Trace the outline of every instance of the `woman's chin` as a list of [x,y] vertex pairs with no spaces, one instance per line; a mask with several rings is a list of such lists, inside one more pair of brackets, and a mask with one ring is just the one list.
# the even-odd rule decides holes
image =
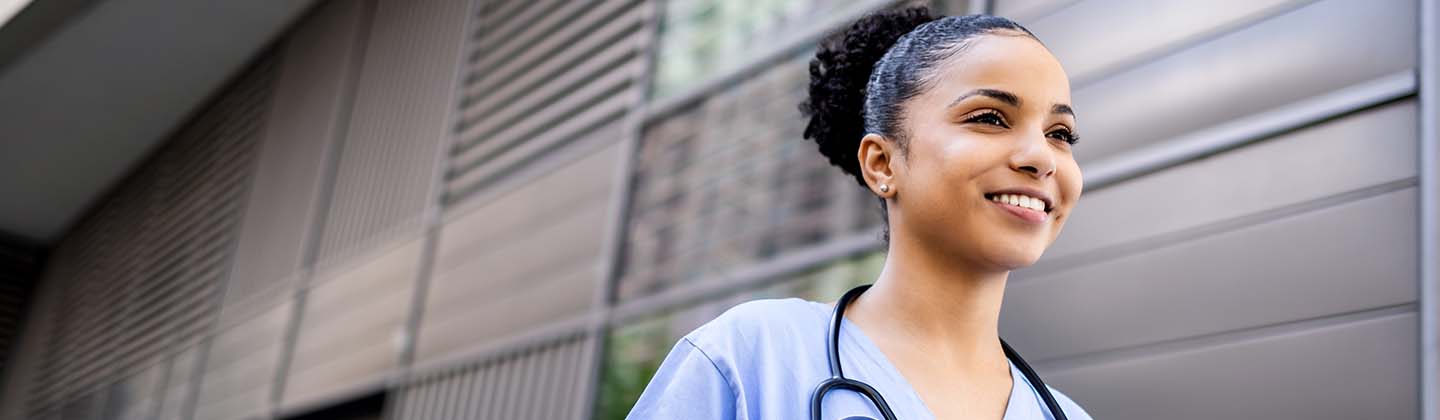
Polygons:
[[1001,250],[996,250],[990,254],[989,260],[996,266],[1006,271],[1011,271],[1031,266],[1035,264],[1040,258],[1045,250],[1040,247],[1014,247]]

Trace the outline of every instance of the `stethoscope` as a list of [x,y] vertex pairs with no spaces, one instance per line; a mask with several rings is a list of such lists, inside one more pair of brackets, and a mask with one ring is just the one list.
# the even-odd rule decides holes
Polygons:
[[[812,393],[810,412],[812,420],[821,420],[821,405],[826,392],[837,389],[849,389],[863,394],[878,408],[885,420],[896,420],[895,416],[883,397],[877,390],[864,382],[844,377],[839,358],[838,342],[843,314],[846,306],[855,298],[872,286],[867,284],[853,288],[843,295],[836,304],[830,321],[827,348],[828,363],[831,377],[821,382]],[[1066,416],[1042,380],[1020,356],[1002,339],[1001,344],[1006,357],[1016,366],[1034,387],[1056,420],[1067,420]]]

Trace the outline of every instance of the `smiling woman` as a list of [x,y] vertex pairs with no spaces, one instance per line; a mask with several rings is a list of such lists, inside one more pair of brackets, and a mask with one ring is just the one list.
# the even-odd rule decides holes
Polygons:
[[1044,384],[1017,353],[998,337],[997,324],[1009,272],[1035,263],[1057,237],[1082,191],[1082,177],[1070,150],[1078,140],[1068,78],[1057,60],[1029,31],[1008,19],[982,15],[935,17],[926,8],[908,8],[869,15],[823,41],[811,65],[810,97],[800,108],[809,120],[804,135],[818,144],[820,152],[878,198],[885,215],[886,262],[873,284],[856,288],[833,304],[793,299],[765,299],[740,304],[683,337],[671,350],[629,415],[635,419],[885,418],[1046,419],[1089,419],[1088,414],[1065,395]]

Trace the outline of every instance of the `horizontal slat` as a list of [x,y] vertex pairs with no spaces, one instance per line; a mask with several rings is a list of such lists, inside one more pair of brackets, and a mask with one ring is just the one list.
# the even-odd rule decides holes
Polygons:
[[276,342],[271,344],[264,348],[256,349],[243,358],[237,359],[233,363],[214,369],[207,370],[203,376],[202,401],[223,399],[227,394],[259,388],[268,388],[274,378],[275,369],[280,353],[280,343]]
[[[634,30],[638,29],[641,22],[642,10],[637,8],[629,11],[618,20],[610,23],[597,32],[578,40],[576,44],[565,49],[557,56],[547,56],[551,61],[580,64],[574,59],[594,56],[595,52],[604,51],[606,46],[619,42],[624,43],[620,38],[633,36]],[[479,88],[480,92],[490,92],[515,82],[515,80],[533,72],[540,74],[547,74],[573,66],[568,65],[557,68],[545,67],[540,63],[508,69],[517,65],[518,61],[507,61],[507,68],[488,70],[494,74],[511,76],[488,81]],[[452,153],[463,153],[472,148],[477,141],[481,140],[480,136],[489,134],[472,127],[460,132],[460,142],[454,148]],[[482,95],[472,97],[479,98],[486,98]]]
[[578,89],[603,83],[596,80],[612,73],[638,73],[631,67],[642,64],[635,59],[637,52],[633,46],[622,43],[611,46],[594,56],[587,57],[582,64],[566,67],[552,79],[540,79],[548,69],[538,69],[492,93],[487,93],[485,100],[463,108],[461,131],[471,125],[479,125],[478,132],[487,133],[496,129],[494,121],[510,121],[524,117],[571,94],[578,94]]
[[137,326],[142,333],[134,337],[122,346],[134,349],[124,354],[134,357],[139,357],[161,351],[170,343],[172,338],[177,338],[181,335],[179,329],[186,327],[193,319],[209,315],[209,311],[203,310],[208,303],[213,303],[216,297],[213,291],[208,291],[182,295],[181,299],[172,303],[174,308],[158,313],[156,317]]
[[585,348],[587,341],[584,337],[568,336],[557,340],[519,349],[501,356],[482,360],[469,366],[426,375],[397,390],[398,408],[386,418],[393,419],[426,418],[572,418],[570,405],[576,401],[572,387],[583,380],[586,371],[577,365],[578,356]]
[[[455,216],[443,226],[436,252],[434,267],[435,273],[444,273],[468,262],[468,256],[486,252],[496,243],[522,238],[535,226],[547,225],[549,221],[580,209],[606,206],[615,186],[612,178],[620,160],[621,145],[617,142],[539,177],[524,186],[473,210]],[[552,194],[561,189],[568,190],[568,194]]]
[[287,302],[272,308],[230,328],[217,332],[212,341],[212,347],[206,361],[208,370],[223,367],[241,358],[249,357],[254,351],[279,344],[291,317],[292,303]]
[[[584,26],[593,22],[594,18],[584,15],[604,13],[598,6],[604,7],[604,2],[586,1],[567,1],[556,5],[542,4],[533,5],[525,11],[526,16],[505,23],[509,24],[487,32],[478,44],[481,48],[468,64],[478,68],[493,68],[498,61],[517,56],[520,50],[544,41],[551,36],[563,36],[559,33],[570,25]],[[610,1],[610,10],[619,2]],[[515,27],[511,26],[524,22],[522,26]],[[527,16],[542,12],[540,16]]]
[[[1125,67],[1189,45],[1218,33],[1224,33],[1284,11],[1309,3],[1314,0],[1230,0],[1200,3],[1180,0],[1092,0],[1080,2],[1025,24],[1062,63],[1074,86],[1079,86]],[[1124,30],[1095,30],[1096,27],[1119,28]]]
[[587,267],[594,268],[600,264],[606,215],[606,206],[587,206],[544,225],[533,227],[525,237],[491,243],[506,243],[507,246],[467,255],[467,263],[456,265],[455,269],[437,273],[432,282],[426,309],[437,312],[437,316],[460,306],[481,306],[506,296],[494,294],[494,290],[519,290],[536,281]]
[[[145,314],[144,310],[149,310],[159,307],[168,306],[168,301],[176,298],[181,290],[191,290],[195,287],[218,288],[218,285],[198,283],[197,273],[211,272],[216,266],[224,264],[227,257],[220,249],[211,249],[206,253],[191,255],[180,255],[175,257],[181,265],[176,265],[171,272],[162,277],[157,276],[154,281],[145,288],[143,294],[138,296],[132,304],[139,310],[138,314]],[[216,230],[228,230],[228,226],[216,226]],[[211,243],[208,247],[224,245]],[[134,319],[144,319],[144,316],[138,316]]]
[[[199,236],[213,235],[213,231],[205,230],[234,226],[233,218],[239,212],[238,201],[227,200],[217,203],[194,202],[189,209],[194,212],[178,214],[174,223],[169,228],[156,232],[154,237],[157,244],[149,253],[157,258],[169,258],[189,252],[188,248],[192,246],[191,240]],[[218,186],[217,196],[223,197],[230,194],[239,194],[245,189],[243,180],[235,179]],[[197,213],[205,215],[200,217]]]
[[215,419],[232,420],[256,418],[267,414],[265,407],[269,406],[271,389],[267,386],[226,394],[223,399],[211,401],[203,401],[198,403],[195,412],[195,419]]
[[[515,32],[515,26],[534,21],[536,15],[552,9],[554,4],[564,0],[508,0],[506,1],[491,1],[483,2],[480,9],[472,18],[480,21],[479,25],[471,25],[473,30],[469,35],[472,43],[479,44],[477,50],[482,50],[492,34],[509,34]],[[467,63],[475,60],[479,51],[472,51],[468,56]],[[476,38],[481,41],[475,43]]]
[[1413,95],[1416,88],[1415,75],[1411,70],[1337,90],[1197,131],[1174,137],[1165,141],[1114,155],[1085,165],[1084,185],[1086,190],[1102,189],[1110,185],[1189,161],[1203,158],[1311,125],[1315,123],[1387,103]]
[[[497,177],[532,167],[536,158],[585,140],[584,145],[620,136],[621,119],[638,98],[640,86],[636,79],[646,64],[640,58],[644,37],[640,30],[653,11],[644,0],[612,0],[587,2],[533,2],[525,6],[503,5],[482,8],[477,37],[468,44],[473,52],[465,66],[464,93],[459,105],[460,116],[455,128],[458,139],[451,147],[441,202],[451,207],[494,183]],[[534,16],[527,20],[495,19],[512,13],[516,16]]]
[[588,9],[580,19],[567,23],[538,43],[519,44],[524,46],[523,53],[508,55],[496,55],[490,60],[483,60],[473,65],[473,72],[480,72],[475,77],[479,84],[492,87],[507,83],[509,79],[554,58],[559,52],[576,49],[599,50],[597,41],[609,41],[617,32],[630,32],[643,14],[642,8],[634,7],[636,0],[604,1],[599,8]]
[[356,384],[360,381],[383,373],[397,362],[398,349],[394,340],[407,318],[422,242],[417,240],[389,251],[360,266],[345,271],[311,289],[307,296],[286,382],[285,405],[300,404]]
[[[199,305],[195,308],[188,308],[182,303],[191,302],[201,303],[211,295],[218,292],[217,287],[204,281],[214,279],[213,275],[218,271],[218,267],[210,267],[212,276],[196,277],[187,276],[186,281],[177,283],[173,289],[166,290],[164,294],[156,295],[157,302],[142,307],[139,312],[130,314],[130,322],[134,323],[126,326],[139,331],[147,331],[158,322],[168,322],[168,315],[173,315],[177,311],[194,309],[207,310],[206,305]],[[224,256],[214,256],[217,266]]]
[[[1416,315],[1412,313],[1385,315],[1297,330],[1286,329],[1272,334],[1224,341],[1219,343],[1080,366],[1052,372],[1042,365],[1036,367],[1049,384],[1056,387],[1083,406],[1092,417],[1118,420],[1139,419],[1412,419],[1418,416]],[[1022,353],[1030,350],[1016,346]]]
[[[605,86],[612,85],[617,74],[628,81],[638,75],[639,62],[626,52],[625,58],[632,58],[629,62],[616,68],[591,68],[594,64],[607,63],[613,53],[617,53],[614,42],[607,45],[597,45],[590,49],[572,49],[553,65],[542,68],[531,69],[513,81],[507,81],[494,96],[484,96],[484,106],[470,105],[463,111],[465,115],[473,115],[484,112],[494,112],[502,106],[507,106],[539,91],[544,91],[543,86],[557,83],[556,78],[584,80],[588,95],[579,95],[583,92],[569,92],[561,98],[552,99],[547,96],[539,97],[558,103],[544,106],[548,118],[560,118],[575,111],[575,104],[582,104],[586,101],[593,101],[588,92],[604,91]],[[459,129],[459,140],[451,150],[452,155],[474,155],[478,145],[495,143],[495,137],[503,137],[504,132],[488,132],[477,124]],[[582,74],[579,70],[595,70],[599,73]],[[595,78],[605,78],[605,84]],[[518,131],[511,127],[509,131]]]
[[1415,1],[1403,0],[1372,3],[1341,0],[1322,0],[1092,83],[1073,92],[1082,142],[1074,149],[1076,158],[1084,163],[1253,114],[1327,92],[1410,69],[1415,66]]
[[[531,328],[575,316],[586,310],[593,301],[594,286],[598,272],[594,267],[582,267],[576,271],[536,280],[525,288],[514,290],[506,299],[492,302],[484,306],[455,307],[444,314],[436,313],[421,331],[417,360],[431,360],[482,347]],[[474,319],[487,319],[485,324],[475,324]]]
[[487,159],[521,142],[540,134],[609,96],[615,96],[630,85],[637,72],[637,66],[632,65],[613,69],[588,81],[584,85],[557,97],[542,97],[539,92],[515,103],[496,114],[495,118],[487,119],[466,131],[481,140],[456,157],[458,162],[451,166],[452,171],[463,172],[473,164],[481,164]]
[[[1039,271],[1084,261],[1084,253],[1159,235],[1335,194],[1409,178],[1416,175],[1415,149],[1417,108],[1412,100],[1355,114],[1202,160],[1196,161],[1081,196],[1061,235],[1032,269]],[[1325,171],[1303,170],[1323,163]]]
[[320,364],[335,354],[363,347],[393,348],[396,334],[400,333],[406,318],[411,298],[408,293],[383,295],[372,301],[358,302],[345,312],[337,313],[315,314],[313,318],[302,319],[298,340],[294,347],[293,365],[299,370],[315,364]]
[[418,270],[423,244],[421,240],[414,240],[368,260],[362,265],[348,269],[329,278],[312,288],[306,298],[305,309],[308,314],[325,314],[345,311],[356,303],[375,299],[386,294],[411,291]]
[[[275,378],[276,367],[280,353],[279,342],[256,352],[232,365],[217,369],[208,370],[204,373],[200,396],[197,403],[201,408],[200,412],[211,411],[203,407],[215,407],[214,411],[227,412],[238,412],[237,407],[232,407],[238,402],[249,402],[248,412],[254,414],[265,407]],[[218,418],[214,415],[202,415],[198,418]],[[225,418],[237,418],[241,416],[226,416]]]
[[1027,359],[1036,361],[1295,321],[1414,302],[1418,262],[1413,249],[1416,239],[1416,190],[1411,188],[1308,212],[1272,222],[1127,255],[1095,261],[1078,268],[1035,277],[1016,272],[1007,288],[1000,327],[1007,340],[1019,348],[1028,348]]
[[635,98],[624,95],[611,95],[605,101],[589,107],[585,111],[546,131],[541,136],[528,139],[513,149],[507,150],[505,155],[490,161],[484,167],[474,167],[466,172],[456,173],[447,179],[445,199],[449,203],[457,202],[480,186],[493,175],[513,169],[512,165],[523,164],[537,153],[554,148],[580,137],[604,139],[618,139],[621,134],[622,125],[619,118],[632,104]]
[[312,366],[308,366],[303,370],[294,370],[300,366],[292,366],[292,371],[285,383],[284,395],[281,402],[281,408],[303,406],[361,385],[377,385],[381,379],[380,374],[394,367],[396,355],[389,346],[368,346],[336,353],[322,363]]

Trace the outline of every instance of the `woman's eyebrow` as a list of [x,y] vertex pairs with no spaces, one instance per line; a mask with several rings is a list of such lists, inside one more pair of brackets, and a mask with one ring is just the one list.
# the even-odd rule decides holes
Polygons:
[[1072,109],[1069,105],[1065,104],[1054,104],[1051,109],[1051,113],[1056,114],[1067,114],[1074,118],[1075,115]]
[[[1020,107],[1023,101],[1016,95],[1003,90],[987,88],[982,88],[970,91],[961,95],[951,102],[950,107],[954,107],[964,100],[973,96],[984,96],[993,98],[1014,107]],[[1060,114],[1067,114],[1074,118],[1074,113],[1072,107],[1067,104],[1054,104],[1051,109],[1051,113]]]
[[984,96],[993,98],[1017,108],[1021,106],[1022,100],[1016,95],[1009,92],[997,89],[982,88],[970,91],[961,95],[954,100],[947,108],[953,107],[969,97],[976,96]]

